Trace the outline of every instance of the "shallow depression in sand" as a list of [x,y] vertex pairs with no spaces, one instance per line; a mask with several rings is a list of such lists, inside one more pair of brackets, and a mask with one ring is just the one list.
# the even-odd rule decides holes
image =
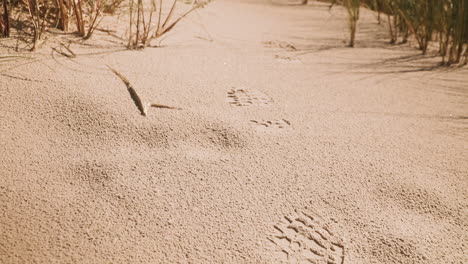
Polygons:
[[196,144],[206,148],[226,149],[241,148],[246,145],[247,133],[237,129],[225,122],[217,120],[211,120],[193,114],[189,111],[180,111],[167,109],[155,111],[148,117],[143,117],[135,111],[131,111],[124,113],[114,112],[99,104],[77,97],[71,97],[61,101],[55,102],[52,107],[55,111],[50,117],[52,122],[64,127],[76,144],[80,146],[89,146],[98,144],[105,148],[111,148],[129,146],[147,148],[164,148],[178,144]]

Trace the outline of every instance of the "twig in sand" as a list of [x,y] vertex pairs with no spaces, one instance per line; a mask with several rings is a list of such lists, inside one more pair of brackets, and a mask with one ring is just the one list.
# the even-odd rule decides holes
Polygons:
[[69,53],[69,54],[66,53],[57,49],[58,48],[52,48],[54,51],[68,58],[76,58],[76,54],[68,47],[65,44],[61,43],[60,44],[61,46],[66,49]]
[[148,105],[151,107],[160,108],[170,109],[181,110],[182,110],[182,108],[176,107],[174,107],[166,105],[152,103]]
[[154,103],[147,104],[146,108],[144,106],[141,99],[140,98],[133,87],[132,86],[129,80],[117,71],[109,66],[107,65],[106,65],[109,69],[121,79],[127,87],[128,92],[129,92],[132,99],[142,115],[145,116],[147,115],[147,108],[148,107],[150,107],[172,109],[181,110],[181,108],[160,104]]
[[62,47],[63,46],[72,56],[73,59],[74,57],[75,59],[76,55],[70,48],[71,47],[64,45],[66,44],[60,43]]
[[129,92],[132,99],[139,110],[141,114],[141,115],[146,116],[146,110],[143,105],[142,101],[138,95],[135,90],[132,86],[128,79],[121,74],[119,72],[107,65],[106,65],[109,69],[121,79],[127,87],[128,92]]
[[105,29],[97,27],[96,26],[95,30],[107,33],[116,33],[117,31],[115,30]]

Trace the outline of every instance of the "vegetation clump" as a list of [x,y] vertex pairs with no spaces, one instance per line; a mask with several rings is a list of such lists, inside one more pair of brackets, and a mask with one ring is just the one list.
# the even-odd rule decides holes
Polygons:
[[[355,43],[360,8],[364,6],[378,12],[378,22],[381,23],[381,15],[387,16],[390,44],[405,43],[411,38],[415,40],[422,53],[426,54],[431,43],[437,44],[442,58],[442,64],[447,65],[462,63],[468,64],[468,0],[329,0],[329,2],[342,4],[347,9],[350,35],[348,46],[353,47]],[[12,24],[20,31],[25,27],[30,34],[32,46],[31,50],[36,49],[36,44],[46,29],[55,28],[66,32],[73,31],[84,39],[90,38],[100,23],[105,14],[112,14],[124,5],[124,0],[0,0],[0,37],[10,37]],[[191,6],[180,14],[175,16],[175,11],[179,0],[170,0],[168,7],[163,9],[164,0],[128,0],[127,6],[129,21],[127,44],[128,49],[143,48],[150,45],[151,41],[159,38],[171,31],[181,20],[195,10],[204,6],[213,0],[187,0],[183,2]],[[301,4],[308,4],[308,0],[301,0]]]
[[[100,23],[105,14],[113,14],[123,6],[125,0],[1,0],[0,11],[0,38],[10,37],[12,24],[16,25],[17,31],[22,31],[26,28],[26,32],[30,33],[32,41],[32,45],[31,50],[35,50],[38,41],[46,30],[50,28],[54,28],[66,32],[72,31],[84,39],[89,39]],[[186,12],[175,18],[174,12],[178,1],[173,0],[169,13],[165,16],[163,9],[163,0],[129,0],[127,7],[129,11],[129,21],[128,48],[141,48],[149,45],[151,40],[158,38],[172,30],[174,26],[195,9],[203,7],[213,0],[190,0],[191,8]],[[145,8],[145,4],[149,6],[149,10]],[[14,18],[12,14],[17,14]]]
[[402,43],[407,42],[409,37],[413,36],[423,54],[426,54],[429,45],[432,41],[438,43],[439,48],[439,52],[443,59],[442,63],[448,65],[460,63],[468,64],[468,0],[341,0],[343,1],[333,0],[332,3],[341,2],[349,12],[350,41],[349,46],[354,46],[357,19],[359,19],[359,10],[360,6],[365,6],[378,12],[378,19],[380,24],[382,14],[386,15],[388,23],[390,43],[395,45],[400,38]]

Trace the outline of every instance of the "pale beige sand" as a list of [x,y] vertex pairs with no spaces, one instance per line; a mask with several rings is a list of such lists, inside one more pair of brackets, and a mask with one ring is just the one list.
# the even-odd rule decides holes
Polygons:
[[[217,1],[192,16],[165,40],[163,48],[149,48],[142,51],[121,51],[122,46],[104,33],[98,31],[90,43],[104,45],[100,49],[72,44],[76,59],[68,59],[45,47],[35,56],[39,61],[28,60],[0,65],[0,263],[372,263],[467,263],[467,153],[468,69],[431,68],[439,58],[421,57],[417,51],[407,46],[390,46],[375,36],[386,34],[384,26],[377,25],[373,13],[364,12],[355,50],[347,48],[343,42],[347,36],[344,11],[338,7],[329,12],[326,5],[311,1],[308,6],[278,6],[259,1]],[[141,116],[121,80],[108,70],[106,63],[128,77],[144,101],[179,106],[184,110],[149,109],[147,117]]]

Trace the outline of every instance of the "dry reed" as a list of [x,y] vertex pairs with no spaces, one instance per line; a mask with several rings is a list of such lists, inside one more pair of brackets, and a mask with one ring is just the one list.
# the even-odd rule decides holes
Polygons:
[[[380,24],[381,13],[387,15],[390,43],[395,45],[401,37],[401,43],[406,43],[409,37],[413,37],[418,44],[418,47],[425,55],[431,42],[437,42],[439,47],[439,53],[442,57],[442,63],[448,65],[460,63],[468,64],[468,0],[343,0],[338,2],[343,4],[348,11],[350,32],[350,46],[354,46],[355,34],[357,29],[356,24],[359,17],[359,7],[363,5],[378,12],[378,20]],[[339,0],[331,0],[333,4]]]

